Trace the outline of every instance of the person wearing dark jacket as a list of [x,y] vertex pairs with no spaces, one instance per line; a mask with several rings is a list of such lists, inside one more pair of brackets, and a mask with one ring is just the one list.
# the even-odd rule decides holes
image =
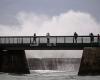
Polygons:
[[33,39],[33,43],[36,43],[36,33],[34,33]]
[[75,31],[74,36],[75,43],[77,43],[77,39],[78,35]]
[[89,34],[90,38],[90,43],[93,43],[94,41],[94,37],[93,33],[91,33]]

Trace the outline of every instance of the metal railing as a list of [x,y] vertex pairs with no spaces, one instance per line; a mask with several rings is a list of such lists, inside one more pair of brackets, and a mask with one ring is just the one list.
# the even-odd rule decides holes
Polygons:
[[[48,43],[47,36],[36,36],[35,41],[34,40],[34,36],[0,36],[0,44],[24,44],[28,43],[26,44],[36,43],[40,44],[41,43]],[[78,36],[76,41],[74,37],[74,36],[50,36],[49,39],[49,43],[98,43],[100,40],[98,40],[98,36],[94,36],[93,38],[95,39],[91,41],[91,37],[89,36]]]

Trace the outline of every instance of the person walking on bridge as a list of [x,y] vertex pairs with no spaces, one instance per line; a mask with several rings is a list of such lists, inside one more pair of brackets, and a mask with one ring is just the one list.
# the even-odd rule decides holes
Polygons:
[[90,43],[93,43],[94,41],[94,37],[93,33],[91,33],[89,34],[90,38]]
[[36,34],[37,33],[34,33],[33,39],[33,43],[36,43],[36,37],[37,39]]
[[77,43],[77,39],[78,35],[75,31],[74,35],[74,39],[75,43]]
[[48,33],[46,34],[47,40],[47,44],[51,43],[50,42],[50,33]]

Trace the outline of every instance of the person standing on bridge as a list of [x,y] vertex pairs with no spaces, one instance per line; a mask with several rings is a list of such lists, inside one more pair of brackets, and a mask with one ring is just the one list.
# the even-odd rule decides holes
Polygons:
[[46,34],[47,40],[47,44],[51,43],[50,42],[50,33],[48,33]]
[[91,33],[89,34],[90,38],[90,43],[93,43],[94,41],[94,37],[93,33]]
[[36,43],[36,37],[37,39],[36,34],[37,33],[34,33],[33,39],[33,43]]
[[77,39],[78,35],[75,31],[74,36],[75,43],[77,43]]

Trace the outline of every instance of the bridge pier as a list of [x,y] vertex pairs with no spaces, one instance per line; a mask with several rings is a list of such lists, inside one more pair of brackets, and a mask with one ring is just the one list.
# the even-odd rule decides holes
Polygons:
[[17,74],[29,74],[30,73],[29,70],[26,58],[25,51],[23,50],[0,50],[0,72],[14,73]]
[[79,70],[78,75],[82,76],[85,75],[100,75],[100,48],[87,47],[89,48],[84,48],[82,57],[80,66]]

